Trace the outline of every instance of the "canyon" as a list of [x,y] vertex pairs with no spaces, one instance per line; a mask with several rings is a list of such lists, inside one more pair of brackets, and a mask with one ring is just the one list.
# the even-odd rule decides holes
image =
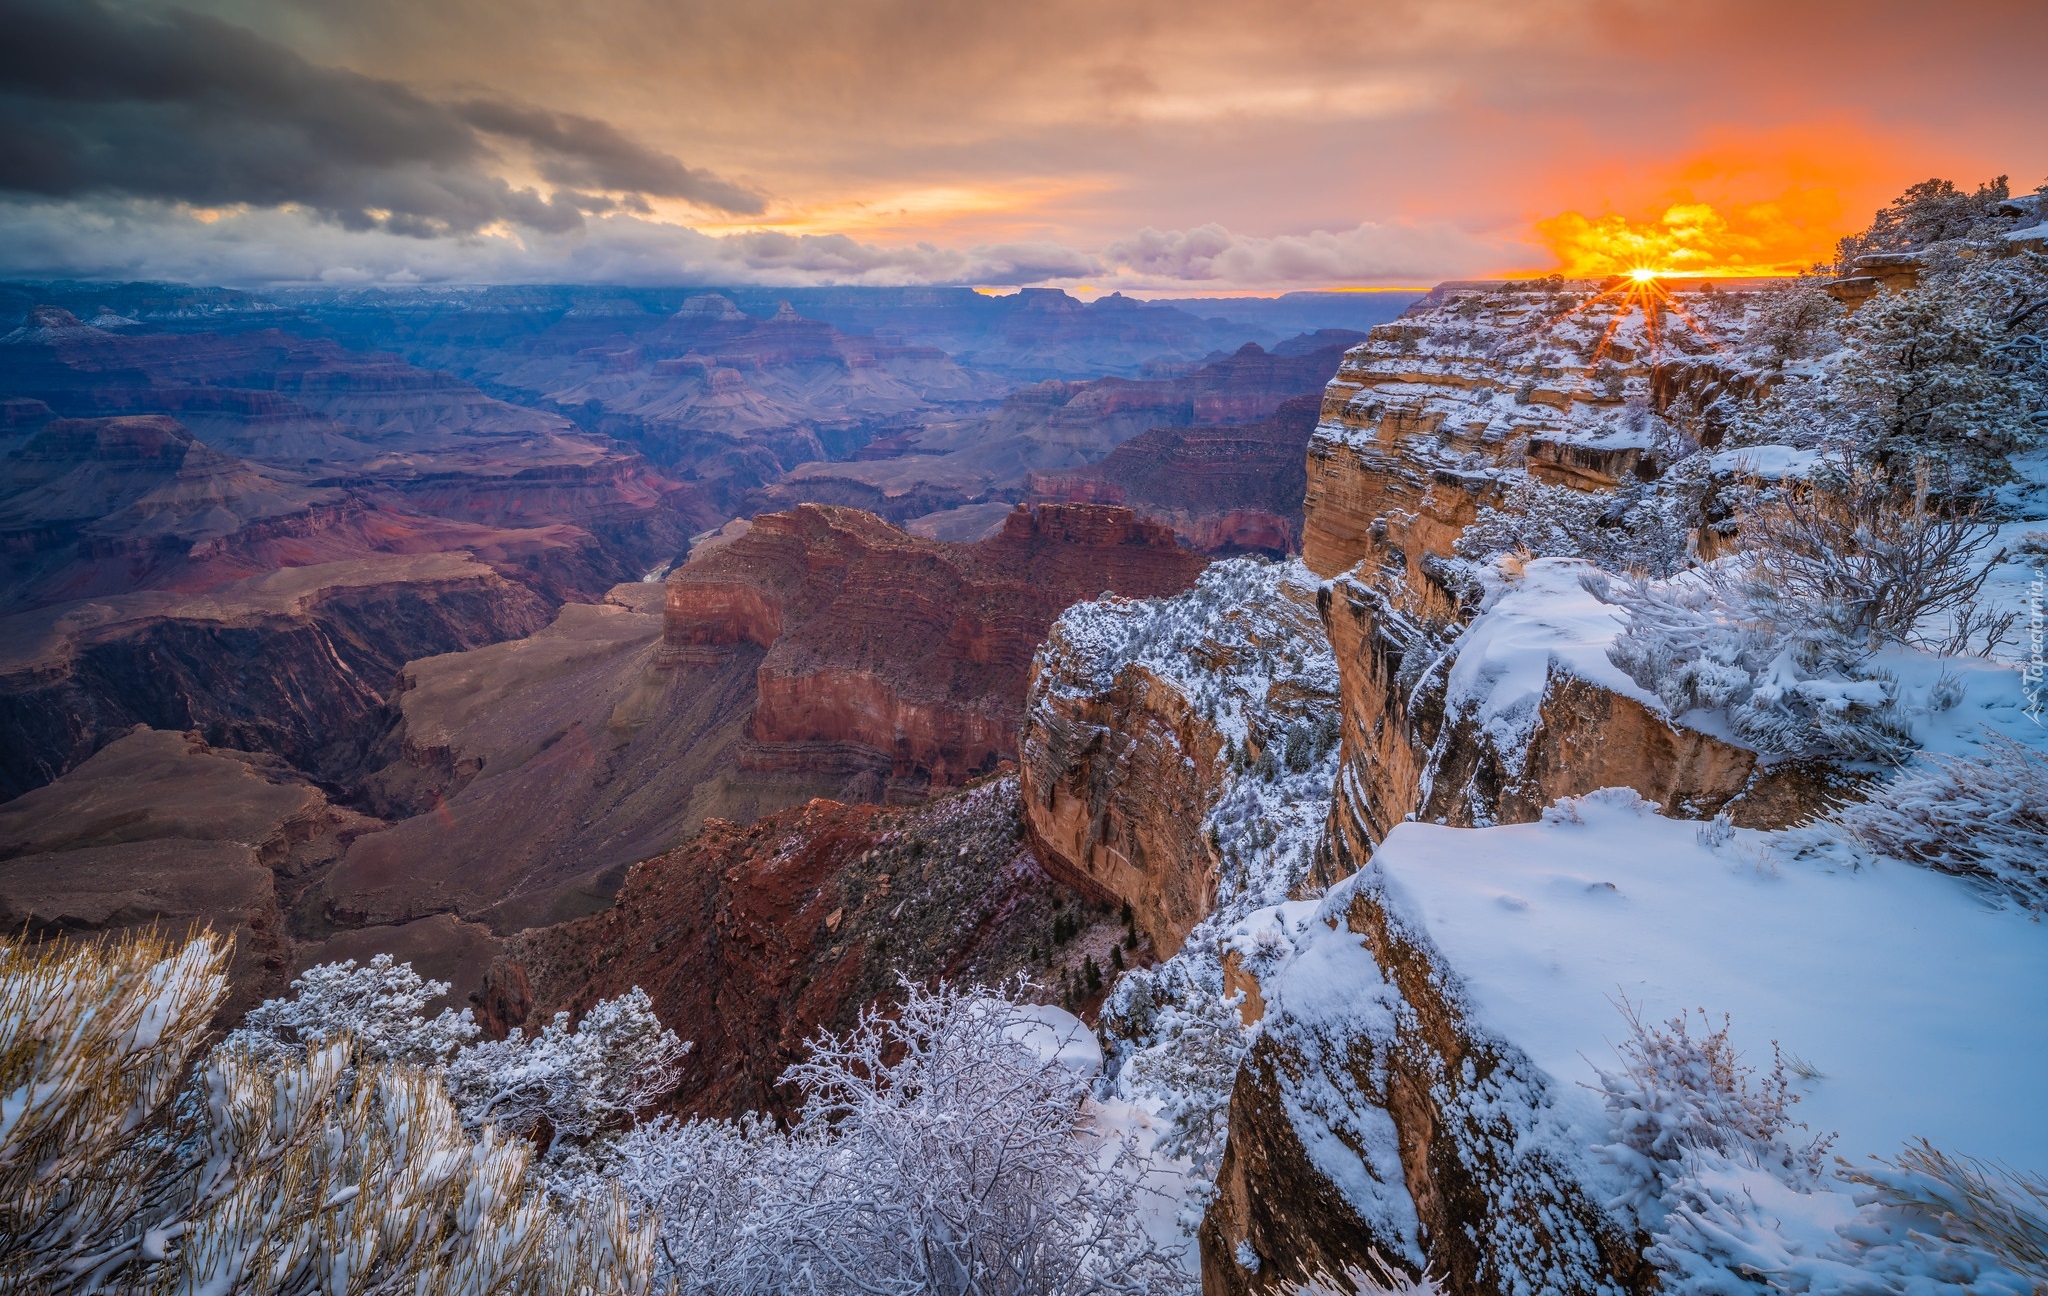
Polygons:
[[[485,291],[436,303],[392,294],[218,305],[248,326],[141,336],[40,307],[0,347],[8,381],[0,729],[11,740],[0,809],[0,916],[38,935],[202,921],[236,932],[235,1012],[322,959],[402,953],[501,1036],[640,986],[693,1048],[667,1109],[691,1115],[789,1114],[779,1076],[820,1030],[844,1030],[910,976],[994,983],[1020,975],[1100,1025],[1111,1062],[1154,1048],[1174,994],[1205,996],[1248,1029],[1219,1111],[1229,1136],[1196,1205],[1203,1292],[1254,1296],[1389,1262],[1460,1294],[1656,1290],[1646,1239],[1587,1148],[1601,1118],[1523,994],[1549,957],[1576,996],[1613,994],[1597,951],[1652,909],[1672,951],[1706,942],[1708,917],[1755,904],[1762,929],[1798,928],[1771,897],[1819,885],[1847,902],[1960,911],[1958,893],[1861,882],[1858,868],[1763,863],[1789,830],[1867,793],[1870,769],[1754,751],[1709,718],[1677,715],[1611,657],[1623,620],[1592,557],[1462,543],[1532,490],[1601,503],[1693,491],[1705,520],[1675,546],[1705,556],[1739,536],[1744,416],[1784,373],[1746,344],[1768,283],[1679,289],[1697,333],[1581,311],[1612,285],[1556,279],[1442,284],[1394,321],[1194,352],[1221,322],[1122,300],[905,294],[901,319],[859,293]],[[1950,711],[2005,726],[2020,713],[2010,669],[1952,671]],[[1555,951],[1503,924],[1534,908],[1585,924],[1586,947]],[[275,326],[291,314],[402,354],[373,357]],[[1662,994],[1690,986],[1649,947],[1632,956]],[[1665,894],[1676,875],[1722,889],[1695,913]],[[89,410],[95,374],[142,374]],[[1098,373],[1063,369],[1088,345],[1104,348]],[[1983,948],[2032,958],[2003,925]],[[1617,503],[1576,539],[1628,525]],[[266,364],[281,406],[254,400]]]

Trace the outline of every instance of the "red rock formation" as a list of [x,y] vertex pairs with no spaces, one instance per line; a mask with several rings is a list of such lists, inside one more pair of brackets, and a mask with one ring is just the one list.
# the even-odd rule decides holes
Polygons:
[[1082,903],[1047,877],[1024,842],[1014,777],[1003,777],[907,812],[816,800],[760,820],[750,828],[714,818],[692,842],[634,867],[612,908],[586,919],[514,937],[476,1000],[510,1025],[565,1009],[576,1012],[637,985],[648,991],[661,1018],[694,1044],[671,1105],[685,1112],[730,1117],[749,1110],[788,1111],[789,1097],[775,1082],[819,1028],[845,1029],[859,1010],[893,991],[897,972],[917,978],[940,976],[991,983],[1026,969],[1044,979],[1055,910]]
[[707,661],[736,644],[768,647],[757,673],[759,695],[741,760],[744,768],[773,769],[812,762],[828,751],[850,754],[884,776],[899,796],[959,782],[1013,757],[1031,654],[1060,610],[1107,590],[1140,597],[1177,592],[1192,583],[1204,560],[1177,545],[1169,529],[1139,520],[1127,509],[1090,505],[1051,505],[1015,510],[998,536],[967,546],[917,538],[857,510],[808,505],[755,519],[745,535],[696,558],[670,578],[665,649],[674,660]]

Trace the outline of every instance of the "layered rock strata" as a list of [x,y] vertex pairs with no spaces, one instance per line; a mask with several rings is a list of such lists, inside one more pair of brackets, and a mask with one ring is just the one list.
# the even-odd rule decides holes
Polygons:
[[548,608],[539,595],[464,554],[377,555],[273,571],[195,595],[151,590],[0,618],[0,795],[17,794],[65,772],[133,725],[200,732],[210,744],[279,754],[301,769],[339,780],[359,773],[385,728],[401,665],[416,657],[523,635],[547,623]]
[[308,901],[332,927],[390,924],[451,912],[507,932],[585,915],[607,904],[630,865],[674,847],[709,816],[740,822],[816,797],[875,802],[916,800],[1013,759],[1030,654],[1066,605],[1107,588],[1141,594],[1175,591],[1193,580],[1204,559],[1178,546],[1169,532],[1111,507],[1054,506],[1014,513],[1000,536],[969,546],[914,538],[865,513],[810,506],[729,526],[665,582],[621,585],[600,605],[569,605],[546,630],[518,640],[407,664],[382,768],[365,783],[366,803],[401,822],[354,847]]
[[1702,443],[1712,445],[1724,422],[1713,414],[1717,400],[1753,396],[1761,379],[1717,350],[1722,339],[1740,336],[1757,299],[1752,292],[1707,292],[1675,280],[1670,286],[1695,327],[1669,310],[1660,311],[1654,340],[1639,309],[1613,320],[1613,297],[1595,304],[1602,283],[1554,280],[1445,283],[1348,353],[1324,395],[1320,420],[1309,447],[1303,557],[1316,572],[1330,577],[1390,548],[1415,561],[1425,554],[1448,556],[1457,536],[1504,484],[1502,469],[1519,469],[1551,484],[1598,490],[1658,476],[1673,454],[1654,415],[1668,413],[1684,399]]
[[973,545],[951,545],[912,536],[860,511],[810,505],[754,519],[743,535],[695,558],[669,578],[664,654],[675,664],[711,665],[750,649],[765,650],[756,674],[758,697],[740,760],[742,769],[817,768],[834,762],[873,779],[872,800],[957,783],[1013,758],[1025,679],[1035,648],[1061,610],[1105,590],[1137,596],[1171,593],[1190,585],[1206,560],[1178,545],[1170,529],[1136,519],[1128,509],[1087,505],[1052,505],[1014,510],[996,536]]
[[1335,767],[1337,679],[1316,615],[1314,586],[1303,568],[1240,560],[1215,565],[1189,594],[1158,601],[1101,600],[1077,607],[1062,617],[1034,661],[1020,742],[1024,813],[1040,855],[1064,880],[1113,902],[1131,906],[1137,930],[1160,955],[1172,956],[1222,897],[1264,890],[1270,873],[1304,873]]
[[1305,453],[1321,405],[1319,395],[1286,400],[1269,418],[1243,425],[1149,430],[1120,445],[1098,464],[1059,473],[1032,473],[1027,482],[1033,500],[1095,502],[1126,505],[1142,516],[1171,526],[1193,546],[1210,553],[1262,552],[1277,557],[1296,551],[1300,543],[1305,475]]
[[[1132,438],[1159,428],[1212,428],[1269,421],[1286,401],[1320,392],[1356,333],[1326,330],[1280,343],[1271,352],[1251,343],[1179,376],[1137,380],[1109,377],[1087,382],[1046,381],[1013,394],[992,415],[928,422],[914,431],[870,443],[852,462],[814,463],[799,468],[761,496],[770,505],[805,500],[863,507],[896,521],[988,501],[1021,498],[1035,473],[1059,473],[1095,463]],[[1277,501],[1250,479],[1194,467],[1220,453],[1205,444],[1214,434],[1190,441],[1180,477],[1206,477],[1208,508],[1219,513],[1219,492],[1247,492],[1250,510],[1267,503],[1291,511],[1292,499],[1283,488]],[[1294,473],[1266,443],[1290,435],[1282,428],[1246,434],[1283,478]],[[1206,484],[1193,481],[1187,489],[1202,494]]]
[[298,893],[356,838],[383,827],[378,821],[331,804],[326,795],[273,757],[211,747],[196,735],[138,728],[109,744],[61,780],[0,805],[0,924],[38,937],[156,927],[176,934],[196,924],[233,936],[235,947],[221,1020],[231,1021],[263,998],[283,992],[297,954],[287,918]]

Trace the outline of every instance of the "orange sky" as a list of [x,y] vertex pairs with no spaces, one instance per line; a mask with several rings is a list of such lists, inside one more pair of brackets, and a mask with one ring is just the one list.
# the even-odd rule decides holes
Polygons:
[[[1595,272],[1635,257],[1705,273],[1787,271],[1811,263],[1902,187],[1935,174],[1969,185],[2004,171],[2021,190],[2048,180],[2048,97],[2037,63],[2048,42],[2048,6],[2037,0],[1691,0],[1043,0],[1002,6],[915,0],[621,0],[590,7],[547,0],[180,0],[323,65],[352,70],[440,103],[490,96],[594,120],[760,198],[757,211],[719,210],[656,196],[645,213],[594,214],[569,234],[502,225],[443,240],[339,229],[293,208],[209,205],[210,225],[179,211],[69,214],[102,247],[133,241],[132,270],[214,270],[220,277],[749,279],[768,282],[1033,282],[1184,293],[1410,284],[1501,273]],[[548,191],[540,164],[510,147],[493,163],[508,184]],[[64,257],[63,219],[0,234]]]

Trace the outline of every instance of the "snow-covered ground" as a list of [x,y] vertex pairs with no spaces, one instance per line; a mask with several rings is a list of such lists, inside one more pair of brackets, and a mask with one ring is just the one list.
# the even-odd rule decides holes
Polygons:
[[[1769,1064],[1772,1042],[1820,1075],[1800,1082],[1797,1115],[1817,1132],[1836,1131],[1845,1158],[1895,1154],[1908,1138],[1925,1137],[1950,1150],[2048,1173],[2048,926],[1959,879],[1893,861],[1851,868],[1783,851],[1774,835],[1736,829],[1718,846],[1699,824],[1664,819],[1626,791],[1610,791],[1562,805],[1539,823],[1473,830],[1410,823],[1397,827],[1374,857],[1393,900],[1463,980],[1480,1021],[1525,1051],[1575,1096],[1588,1121],[1600,1120],[1599,1098],[1576,1085],[1615,1063],[1611,1043],[1627,1033],[1616,1003],[1624,997],[1654,1022],[1698,1008],[1732,1017],[1733,1037],[1752,1063]],[[1346,904],[1349,882],[1329,902]]]

